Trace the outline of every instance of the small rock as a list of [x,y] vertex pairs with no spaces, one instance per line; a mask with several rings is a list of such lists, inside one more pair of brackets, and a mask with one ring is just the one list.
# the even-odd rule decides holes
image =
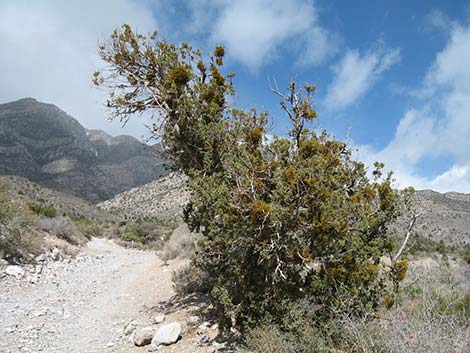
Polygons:
[[198,316],[190,316],[187,321],[188,325],[193,326],[194,326],[201,321],[200,317]]
[[36,317],[46,316],[48,312],[48,308],[43,308],[39,310],[33,312],[32,315]]
[[17,279],[21,279],[25,274],[25,272],[23,268],[19,266],[15,265],[11,265],[6,267],[5,272],[6,274],[14,277]]
[[136,331],[134,337],[134,344],[137,346],[143,346],[147,345],[151,343],[154,336],[154,329],[151,327],[145,327],[137,330]]
[[36,284],[38,282],[39,278],[37,275],[32,275],[34,276],[30,276],[28,279],[28,281],[32,284]]
[[45,254],[41,254],[39,255],[35,258],[36,262],[45,262],[46,258],[46,255]]
[[9,263],[7,263],[9,262],[3,259],[0,259],[0,267],[4,267],[8,266]]
[[210,338],[206,335],[205,335],[201,337],[199,341],[201,344],[205,344],[209,342],[210,340]]
[[169,324],[161,326],[157,331],[151,341],[151,346],[149,347],[149,351],[153,351],[157,350],[160,345],[170,345],[177,342],[180,336],[181,332],[181,326],[178,322],[174,322]]
[[199,335],[200,335],[204,334],[207,330],[207,329],[210,325],[210,323],[206,322],[204,322],[204,323],[198,326],[196,333]]
[[35,273],[37,274],[41,274],[43,269],[43,266],[41,265],[37,265],[35,268]]
[[7,327],[5,330],[6,333],[14,333],[16,331],[14,327]]
[[159,324],[163,322],[164,321],[166,317],[164,313],[158,313],[154,316],[153,321],[154,324]]
[[60,258],[60,250],[57,248],[55,248],[52,250],[51,257],[54,261],[58,261]]
[[132,334],[135,330],[137,326],[137,324],[136,320],[132,320],[125,326],[124,331],[124,335],[127,335],[125,336]]

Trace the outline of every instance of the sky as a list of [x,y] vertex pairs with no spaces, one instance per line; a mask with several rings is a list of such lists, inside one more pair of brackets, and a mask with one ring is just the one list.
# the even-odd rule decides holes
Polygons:
[[102,129],[114,135],[129,134],[141,139],[147,136],[143,118],[135,117],[124,127],[118,121],[110,122],[103,105],[104,93],[91,85],[91,74],[103,65],[97,54],[97,45],[108,38],[113,29],[126,22],[142,33],[157,31],[172,42],[186,41],[208,54],[217,43],[226,47],[225,70],[237,73],[234,81],[237,91],[234,104],[240,107],[271,111],[270,134],[283,135],[289,128],[287,119],[279,108],[278,99],[271,91],[272,86],[286,87],[291,78],[302,84],[315,84],[317,88],[315,104],[319,117],[313,127],[326,130],[338,139],[346,140],[357,158],[371,166],[375,160],[384,162],[387,170],[393,170],[397,187],[413,186],[417,189],[431,189],[442,192],[454,191],[470,193],[470,1],[400,0],[395,1],[301,0],[175,0],[0,0],[0,104],[28,96],[55,104],[82,123],[87,128]]

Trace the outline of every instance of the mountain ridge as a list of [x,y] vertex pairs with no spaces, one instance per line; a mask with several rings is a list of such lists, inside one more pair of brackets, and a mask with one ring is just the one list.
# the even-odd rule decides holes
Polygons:
[[0,105],[0,174],[23,176],[46,187],[78,196],[94,203],[108,199],[133,187],[145,184],[158,178],[166,172],[168,161],[161,156],[161,150],[158,145],[146,145],[135,138],[127,135],[112,136],[101,130],[87,130],[75,119],[53,104],[39,102],[33,98],[24,98],[19,100]]

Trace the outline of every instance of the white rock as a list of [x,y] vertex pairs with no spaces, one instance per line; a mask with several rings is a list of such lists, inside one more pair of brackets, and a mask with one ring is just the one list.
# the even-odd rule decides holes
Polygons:
[[169,324],[161,326],[157,331],[154,336],[151,342],[151,347],[150,345],[149,351],[153,351],[157,350],[160,345],[170,345],[177,342],[178,338],[180,337],[181,331],[181,326],[178,322],[174,322]]
[[21,279],[25,274],[25,272],[23,268],[19,266],[15,265],[11,265],[6,267],[5,272],[8,275],[13,276],[18,279]]
[[158,313],[154,316],[153,321],[154,324],[159,324],[163,322],[164,321],[166,317],[164,313]]

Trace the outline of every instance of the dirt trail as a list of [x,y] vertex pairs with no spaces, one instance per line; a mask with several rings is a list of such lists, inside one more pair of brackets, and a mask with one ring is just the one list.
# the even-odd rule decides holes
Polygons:
[[169,266],[164,266],[155,253],[123,248],[106,239],[93,239],[75,259],[51,262],[44,266],[38,282],[34,285],[25,280],[17,280],[9,276],[0,279],[0,353],[37,352],[60,353],[125,352],[144,352],[146,348],[133,348],[130,337],[123,334],[123,327],[131,320],[136,318],[138,322],[148,320],[149,309],[170,298],[173,294],[171,282],[171,271],[182,264],[175,262]]

